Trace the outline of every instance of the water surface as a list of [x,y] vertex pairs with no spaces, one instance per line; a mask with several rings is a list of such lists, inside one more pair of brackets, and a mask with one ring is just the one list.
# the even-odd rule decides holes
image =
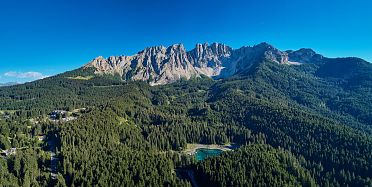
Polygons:
[[196,150],[195,157],[197,161],[203,160],[207,158],[212,156],[216,156],[220,155],[223,151],[219,149],[213,149],[201,148]]

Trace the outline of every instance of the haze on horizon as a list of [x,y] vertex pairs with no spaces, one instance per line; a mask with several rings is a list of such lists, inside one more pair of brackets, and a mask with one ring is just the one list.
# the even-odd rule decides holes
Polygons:
[[126,55],[131,55],[144,48],[150,46],[163,45],[167,46],[176,43],[183,43],[189,51],[196,43],[213,42],[225,43],[233,48],[267,42],[282,50],[304,48],[312,48],[317,52],[329,57],[337,57],[356,56],[372,62],[372,14],[370,10],[372,2],[367,0],[360,0],[352,1],[340,0],[322,1],[318,0],[310,1],[302,0],[294,2],[289,0],[277,1],[254,1],[236,0],[228,1],[218,0],[212,1],[182,0],[177,2],[165,0],[156,1],[134,0],[120,1],[116,0],[98,1],[77,0],[55,1],[42,0],[34,1],[19,0],[0,2],[1,9],[0,14],[0,54],[2,58],[0,73],[0,83],[11,82],[26,82],[78,68],[97,56]]

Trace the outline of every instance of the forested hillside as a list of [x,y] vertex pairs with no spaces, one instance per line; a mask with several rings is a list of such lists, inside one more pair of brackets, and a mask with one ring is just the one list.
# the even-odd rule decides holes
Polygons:
[[[359,59],[349,59],[335,59],[320,63],[296,65],[286,65],[265,61],[243,70],[230,78],[215,80],[205,77],[183,80],[170,84],[159,86],[151,86],[144,82],[122,81],[119,75],[94,75],[92,69],[80,69],[26,84],[0,88],[0,150],[6,150],[17,148],[16,154],[0,157],[0,184],[7,186],[52,186],[191,186],[192,182],[188,176],[182,176],[182,171],[193,171],[198,186],[372,186],[372,112],[371,106],[372,90],[371,65]],[[202,161],[196,161],[193,156],[182,154],[188,143],[213,144],[235,143],[241,146],[237,149]],[[49,114],[56,109],[63,110],[77,118],[66,122],[48,119]],[[56,147],[57,177],[50,177],[51,159],[49,141],[53,141]],[[37,139],[40,134],[46,135],[46,140],[42,141]],[[83,108],[82,112],[76,114],[75,110]]]

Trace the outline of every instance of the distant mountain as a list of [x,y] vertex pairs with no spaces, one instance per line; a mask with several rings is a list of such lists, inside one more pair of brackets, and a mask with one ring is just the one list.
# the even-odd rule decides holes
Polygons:
[[177,44],[167,47],[162,46],[150,47],[143,50],[132,56],[112,56],[106,59],[101,56],[96,58],[83,67],[86,68],[94,68],[96,74],[118,74],[125,80],[142,80],[147,81],[152,85],[164,84],[174,82],[182,78],[189,79],[194,77],[206,76],[216,78],[229,77],[250,68],[253,64],[264,61],[271,61],[279,64],[296,65],[304,63],[317,63],[322,61],[326,58],[310,49],[301,49],[297,51],[281,51],[267,43],[263,43],[250,47],[242,47],[238,49],[234,49],[224,44],[214,43],[210,45],[206,44],[197,44],[194,49],[187,51],[182,44]]
[[10,82],[6,83],[0,83],[0,87],[7,86],[11,86],[19,84],[20,83],[14,82]]

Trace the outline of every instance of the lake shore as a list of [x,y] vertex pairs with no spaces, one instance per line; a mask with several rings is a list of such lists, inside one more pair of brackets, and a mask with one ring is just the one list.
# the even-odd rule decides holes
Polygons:
[[181,152],[188,155],[194,155],[196,153],[197,149],[203,149],[201,148],[208,149],[218,149],[224,151],[229,151],[233,150],[234,146],[235,145],[229,144],[222,145],[214,144],[187,144],[187,148]]

